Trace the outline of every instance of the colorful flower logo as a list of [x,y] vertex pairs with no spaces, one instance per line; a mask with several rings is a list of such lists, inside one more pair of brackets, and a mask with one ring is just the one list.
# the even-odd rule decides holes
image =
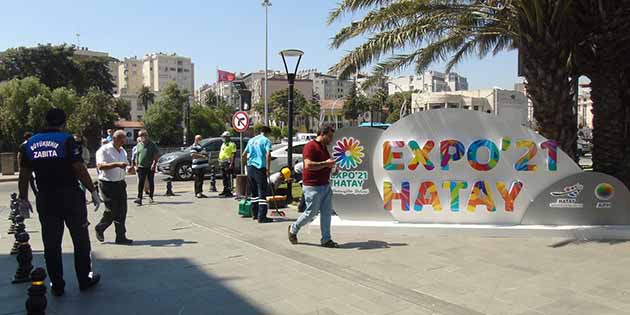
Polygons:
[[598,199],[606,201],[611,199],[614,195],[614,188],[611,184],[605,183],[601,183],[595,187],[595,195]]
[[362,159],[364,155],[363,151],[364,149],[359,140],[352,137],[344,137],[336,142],[336,144],[333,149],[333,156],[337,164],[343,169],[349,170],[356,167],[362,163]]

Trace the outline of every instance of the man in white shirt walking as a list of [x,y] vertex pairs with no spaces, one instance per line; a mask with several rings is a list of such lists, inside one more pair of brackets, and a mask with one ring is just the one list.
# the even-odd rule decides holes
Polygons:
[[99,172],[98,178],[100,188],[106,209],[103,213],[101,221],[96,225],[95,230],[97,239],[102,242],[104,241],[104,232],[113,222],[115,226],[116,237],[115,244],[130,245],[133,241],[126,237],[126,232],[125,223],[127,211],[127,197],[125,177],[128,164],[126,151],[121,147],[127,138],[123,130],[117,130],[112,137],[112,142],[101,147],[96,153],[96,161]]

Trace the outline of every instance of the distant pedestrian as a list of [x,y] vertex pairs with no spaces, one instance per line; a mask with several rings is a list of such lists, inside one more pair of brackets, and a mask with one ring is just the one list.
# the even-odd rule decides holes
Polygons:
[[236,144],[231,140],[231,136],[230,132],[226,131],[222,134],[224,141],[220,149],[218,161],[221,168],[222,173],[223,187],[223,191],[218,195],[226,198],[233,197],[232,188],[232,175],[234,172],[234,168],[236,152]]
[[123,245],[129,245],[133,242],[126,237],[126,229],[125,225],[127,212],[127,197],[125,177],[128,164],[127,156],[126,152],[122,146],[126,138],[124,131],[119,130],[113,133],[113,141],[99,149],[96,154],[97,168],[100,170],[99,175],[99,184],[100,188],[106,208],[100,221],[95,227],[96,237],[100,242],[104,242],[104,231],[114,222],[116,236],[115,243]]
[[245,149],[243,150],[242,159],[247,161],[247,172],[252,198],[252,215],[253,219],[257,219],[259,223],[264,223],[273,222],[273,220],[267,217],[267,211],[268,207],[266,198],[267,184],[269,173],[271,156],[270,155],[272,145],[268,137],[272,130],[267,126],[263,126],[259,135],[249,140]]
[[194,189],[196,198],[206,198],[207,196],[203,194],[203,182],[205,173],[209,166],[208,161],[208,154],[205,150],[201,145],[202,135],[196,135],[195,137],[194,144],[190,147],[191,157],[193,158],[192,163],[192,170],[195,177]]
[[113,141],[113,133],[114,133],[113,129],[107,129],[107,135],[105,139],[109,142],[108,143]]
[[330,229],[332,210],[332,191],[329,181],[331,170],[336,168],[335,160],[331,159],[328,151],[327,146],[332,140],[334,129],[329,126],[323,126],[320,130],[316,139],[310,141],[304,146],[303,155],[304,160],[303,183],[303,196],[306,208],[296,222],[288,227],[288,239],[293,244],[298,244],[297,234],[301,228],[312,221],[320,213],[321,243],[322,247],[335,248],[339,247],[338,244],[331,239]]
[[63,278],[62,243],[64,224],[68,227],[74,248],[74,265],[81,292],[93,287],[100,281],[100,275],[92,273],[91,254],[85,194],[79,187],[79,180],[91,193],[92,200],[97,210],[101,202],[81,157],[81,149],[71,134],[64,132],[67,117],[63,110],[55,108],[48,111],[46,115],[47,130],[32,136],[22,148],[20,162],[19,191],[20,207],[32,208],[27,199],[28,185],[32,172],[36,173],[36,180],[39,191],[36,197],[37,208],[41,225],[41,233],[44,246],[44,255],[48,274],[51,280],[51,291],[54,296],[62,296],[65,291],[65,282]]
[[154,179],[154,175],[157,167],[157,163],[159,156],[159,150],[156,144],[149,140],[149,136],[147,130],[141,130],[139,135],[141,139],[137,146],[136,167],[136,171],[138,176],[138,193],[137,198],[134,202],[138,205],[142,205],[144,183],[147,179],[149,183],[149,202],[153,204],[154,188],[155,190]]
[[[137,162],[136,164],[137,158],[137,154],[138,146],[141,142],[142,141],[141,137],[137,137],[136,140],[136,144],[132,149],[131,166],[129,169],[129,173],[132,174],[136,174]],[[145,181],[144,188],[144,193],[148,195],[149,195],[149,186],[148,181]]]

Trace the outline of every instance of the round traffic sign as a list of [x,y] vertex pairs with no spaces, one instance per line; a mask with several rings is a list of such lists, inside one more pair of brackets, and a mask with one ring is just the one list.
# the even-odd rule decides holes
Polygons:
[[233,115],[232,120],[232,125],[236,132],[242,132],[246,131],[249,125],[249,118],[247,113],[243,111],[238,111]]

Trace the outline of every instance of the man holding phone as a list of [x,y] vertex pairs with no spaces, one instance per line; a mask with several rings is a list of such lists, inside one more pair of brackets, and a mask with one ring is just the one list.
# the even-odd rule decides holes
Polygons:
[[288,229],[288,235],[289,241],[293,244],[298,244],[297,234],[302,227],[309,223],[320,213],[321,241],[321,246],[329,248],[337,248],[340,246],[331,239],[330,230],[332,210],[332,190],[329,182],[331,171],[336,169],[335,159],[331,159],[327,147],[332,141],[334,130],[331,126],[322,126],[316,139],[312,140],[304,146],[303,155],[304,160],[303,181],[303,197],[305,201],[306,209],[294,224],[290,225]]

